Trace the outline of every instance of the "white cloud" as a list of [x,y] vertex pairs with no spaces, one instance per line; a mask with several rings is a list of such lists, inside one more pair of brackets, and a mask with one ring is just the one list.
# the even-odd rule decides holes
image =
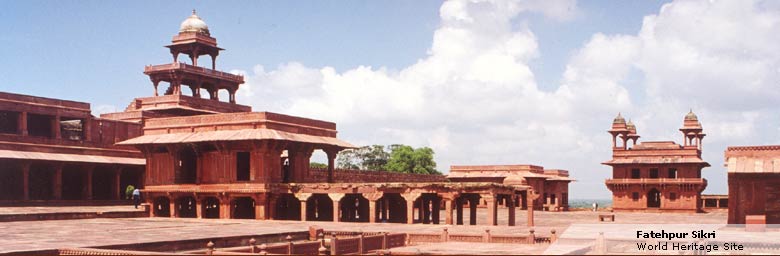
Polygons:
[[[726,145],[780,141],[775,134],[768,140],[759,140],[758,132],[776,133],[777,117],[772,124],[761,121],[772,118],[774,102],[780,92],[777,88],[780,54],[779,14],[773,5],[743,1],[680,1],[664,5],[658,14],[645,17],[641,30],[634,35],[608,35],[597,33],[570,58],[558,88],[551,92],[540,91],[528,63],[541,55],[536,36],[528,25],[515,26],[522,13],[537,12],[556,20],[569,20],[578,15],[575,1],[456,1],[446,1],[440,8],[441,25],[434,33],[431,48],[417,63],[397,71],[362,66],[340,73],[330,67],[312,68],[293,61],[269,71],[259,65],[249,74],[238,98],[260,110],[275,111],[338,122],[341,137],[356,144],[385,144],[398,143],[433,147],[440,170],[447,171],[449,164],[506,164],[529,163],[570,170],[580,182],[572,186],[581,197],[606,196],[606,187],[592,188],[609,175],[609,168],[598,164],[610,158],[610,138],[606,131],[618,110],[633,118],[644,140],[679,140],[678,129],[688,108],[695,108],[710,136],[705,141],[705,159],[718,169]],[[627,78],[636,74],[642,77],[627,85]],[[725,177],[707,176],[724,180],[712,184],[725,184]]]

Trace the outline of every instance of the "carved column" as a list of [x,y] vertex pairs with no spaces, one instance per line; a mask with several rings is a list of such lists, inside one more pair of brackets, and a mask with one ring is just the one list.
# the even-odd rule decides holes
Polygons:
[[28,134],[27,121],[28,113],[26,112],[21,112],[19,113],[18,130],[19,134],[23,136],[27,136]]
[[479,199],[478,197],[473,197],[475,198],[470,198],[469,202],[470,210],[470,225],[476,225],[477,223],[477,206]]
[[61,117],[58,112],[51,121],[52,123],[52,133],[51,133],[54,139],[61,139],[61,132],[60,121]]
[[265,220],[268,218],[267,215],[267,206],[266,208],[267,200],[267,194],[259,194],[252,197],[255,201],[255,218],[259,220]]
[[193,195],[196,201],[196,216],[198,219],[202,219],[203,217],[203,205],[202,201],[205,199],[202,197],[200,197],[196,195]]
[[534,222],[534,211],[535,203],[536,199],[538,199],[540,195],[535,191],[533,190],[528,190],[527,193],[527,226],[532,227],[535,225]]
[[120,200],[122,199],[121,192],[122,189],[120,188],[121,184],[121,176],[122,168],[118,166],[113,168],[113,175],[111,183],[111,198],[114,200]]
[[93,172],[95,168],[94,164],[86,167],[85,172],[84,183],[84,187],[82,191],[82,198],[86,199],[87,200],[91,200],[93,195],[92,190],[93,192],[92,180],[93,182]]
[[231,198],[227,196],[222,196],[220,199],[220,210],[222,214],[221,214],[220,218],[225,219],[230,219],[232,216],[231,210],[232,212]]
[[173,195],[168,195],[169,203],[169,209],[170,217],[173,218],[177,218],[178,216],[178,210],[176,206],[176,197]]
[[369,201],[369,223],[375,223],[377,218],[376,214],[377,210],[377,203],[381,203],[382,202],[378,200],[383,196],[383,192],[375,192],[371,193],[365,193],[361,194]]
[[337,156],[338,150],[330,149],[326,150],[325,150],[328,160],[328,166],[327,173],[328,171],[327,182],[329,183],[333,183],[334,179],[333,174],[334,176],[335,159]]
[[406,200],[407,208],[407,223],[409,224],[413,224],[414,222],[414,203],[416,199],[420,197],[421,193],[406,193],[400,195]]
[[268,195],[267,197],[268,209],[268,214],[267,219],[272,220],[276,219],[276,214],[277,208],[276,210],[277,204],[277,197],[272,195]]
[[52,183],[52,189],[53,197],[56,201],[62,199],[62,173],[63,165],[60,163],[55,163],[53,166],[54,171],[54,175],[52,175],[53,182]]
[[91,135],[92,131],[91,130],[92,124],[92,120],[91,116],[84,119],[83,118],[82,128],[83,138],[81,138],[85,141],[92,141]]
[[462,197],[459,197],[455,199],[456,205],[456,212],[457,214],[456,225],[463,225],[463,201],[464,201]]
[[485,200],[488,212],[487,220],[487,225],[493,226],[497,224],[497,208],[496,199],[495,195],[490,194],[488,195],[482,195]]
[[307,200],[311,197],[312,193],[299,193],[295,194],[295,196],[300,202],[300,220],[303,221],[307,221]]
[[515,204],[515,195],[510,195],[507,199],[508,219],[508,226],[515,226],[516,219]]
[[28,200],[30,199],[29,190],[30,192],[29,175],[31,163],[26,161],[22,161],[24,162],[21,162],[22,176],[23,182],[22,180],[23,194],[23,200]]
[[340,222],[339,216],[340,210],[340,203],[341,199],[346,195],[342,193],[329,193],[328,195],[331,199],[333,202],[333,222]]

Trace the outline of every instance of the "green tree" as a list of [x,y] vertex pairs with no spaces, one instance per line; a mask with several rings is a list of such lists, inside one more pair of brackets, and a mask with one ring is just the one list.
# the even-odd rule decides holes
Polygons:
[[425,147],[414,149],[413,147],[405,145],[392,145],[387,148],[391,149],[390,157],[385,167],[386,170],[394,172],[425,174],[442,174],[436,170],[436,164],[433,158],[434,152],[431,148]]
[[340,168],[349,169],[372,170],[384,170],[384,166],[388,161],[389,153],[385,151],[383,145],[372,145],[358,148],[345,150],[340,152],[337,157],[337,166]]

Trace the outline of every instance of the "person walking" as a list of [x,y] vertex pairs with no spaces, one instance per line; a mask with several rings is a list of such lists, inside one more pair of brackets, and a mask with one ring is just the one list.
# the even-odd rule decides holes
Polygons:
[[140,190],[137,188],[135,188],[132,193],[135,208],[137,209],[140,203],[140,195],[141,197]]

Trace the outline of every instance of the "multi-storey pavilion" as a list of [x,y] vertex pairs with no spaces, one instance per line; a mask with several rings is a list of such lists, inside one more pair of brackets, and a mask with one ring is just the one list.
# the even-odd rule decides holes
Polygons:
[[136,123],[103,119],[93,117],[88,103],[38,97],[0,92],[0,202],[18,203],[26,201],[59,200],[120,199],[127,185],[141,186],[144,161],[142,155],[132,147],[114,145],[115,143],[141,134],[141,126]]
[[[168,46],[174,56],[174,63],[147,67],[144,73],[150,76],[156,92],[159,81],[169,82],[165,95],[136,99],[124,112],[107,114],[102,117],[143,122],[143,136],[123,141],[118,145],[132,145],[141,151],[146,160],[144,198],[154,207],[150,214],[157,216],[209,218],[239,218],[377,222],[382,221],[408,223],[440,223],[440,206],[445,208],[445,224],[462,224],[465,216],[463,198],[484,200],[488,206],[487,224],[498,225],[496,205],[503,199],[508,207],[509,225],[514,225],[514,201],[518,191],[527,190],[528,185],[484,182],[451,182],[438,175],[420,179],[377,173],[383,180],[369,178],[353,179],[334,171],[334,158],[339,151],[354,146],[337,138],[336,124],[329,122],[267,112],[250,112],[251,108],[235,104],[235,92],[243,81],[242,77],[214,70],[214,60],[219,50],[205,23],[194,12],[182,25],[173,45]],[[308,167],[314,150],[322,150],[327,154],[328,166],[325,176]],[[197,66],[196,59],[201,53],[212,56],[212,69]],[[220,102],[215,92],[225,88],[231,96],[228,102]],[[189,55],[193,65],[177,63],[177,54]],[[476,225],[476,204],[470,204],[469,221]],[[210,99],[200,99],[200,89],[209,91]],[[181,90],[181,85],[190,86],[191,96]]]
[[729,188],[728,203],[729,213],[728,224],[746,224],[746,217],[751,215],[759,217],[763,216],[767,224],[780,224],[780,146],[775,145],[767,146],[744,146],[728,147],[725,153],[725,162],[728,172],[728,184]]
[[[673,212],[698,212],[701,208],[700,196],[702,191],[706,188],[707,181],[701,177],[701,169],[710,165],[701,159],[701,141],[705,135],[702,131],[702,127],[696,115],[692,111],[685,115],[683,127],[679,130],[683,133],[684,145],[679,145],[671,141],[657,141],[636,143],[639,137],[636,131],[636,126],[631,122],[626,123],[625,119],[619,114],[613,121],[612,128],[608,131],[613,137],[613,155],[612,160],[602,163],[613,167],[613,174],[611,179],[606,180],[606,185],[613,193],[613,209],[617,211],[650,211]],[[628,141],[632,141],[632,146],[628,147]]]

